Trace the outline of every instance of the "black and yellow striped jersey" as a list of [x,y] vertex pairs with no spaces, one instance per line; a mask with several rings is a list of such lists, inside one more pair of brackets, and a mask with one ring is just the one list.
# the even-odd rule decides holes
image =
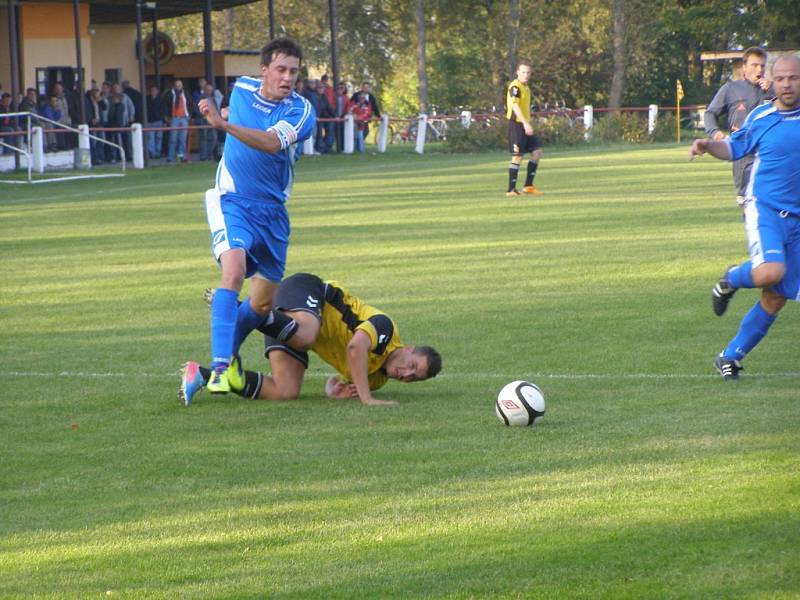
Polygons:
[[383,386],[389,379],[382,369],[383,365],[390,354],[403,346],[396,326],[389,317],[377,309],[364,303],[358,298],[352,295],[336,281],[327,281],[319,335],[311,350],[339,372],[343,381],[352,381],[347,360],[347,347],[355,332],[361,330],[369,336],[371,343],[368,359],[368,377],[370,390],[374,390]]
[[508,85],[506,102],[507,112],[507,118],[513,122],[520,122],[511,107],[515,104],[519,106],[524,117],[529,122],[531,118],[531,92],[528,85],[521,83],[517,78]]

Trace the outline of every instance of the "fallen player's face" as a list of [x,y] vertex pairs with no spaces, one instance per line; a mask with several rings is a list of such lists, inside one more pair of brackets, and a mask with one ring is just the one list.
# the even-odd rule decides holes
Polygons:
[[261,65],[262,77],[262,95],[271,100],[281,100],[289,96],[293,90],[299,74],[299,58],[278,54],[272,60],[268,66]]
[[418,381],[427,379],[428,375],[428,362],[426,356],[414,353],[410,348],[404,352],[386,368],[387,375],[391,378],[406,382]]

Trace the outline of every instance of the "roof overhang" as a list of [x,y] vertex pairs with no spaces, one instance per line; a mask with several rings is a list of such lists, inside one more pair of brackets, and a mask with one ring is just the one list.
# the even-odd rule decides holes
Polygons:
[[[128,24],[136,22],[136,0],[79,0],[79,4],[88,4],[90,8],[90,24]],[[146,1],[142,0],[142,17],[144,21],[151,21],[155,13],[159,19],[163,19],[204,12],[205,2],[194,0],[160,0]],[[213,0],[212,10],[221,10],[250,3],[256,0]],[[72,0],[18,0],[18,6],[29,4],[53,3],[72,4]],[[0,0],[0,6],[4,6],[8,3]]]

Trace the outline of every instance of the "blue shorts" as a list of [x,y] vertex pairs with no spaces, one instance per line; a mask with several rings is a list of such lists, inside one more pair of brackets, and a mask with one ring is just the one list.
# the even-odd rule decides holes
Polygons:
[[245,250],[247,259],[246,276],[250,277],[257,274],[266,279],[275,282],[280,282],[284,275],[290,231],[289,217],[285,205],[277,202],[249,199],[235,194],[221,194],[216,188],[206,191],[205,200],[207,217],[211,233],[211,247],[212,253],[218,262],[223,252],[233,248],[241,248]]
[[745,206],[745,224],[748,242],[748,251],[753,269],[766,261],[783,263],[785,267],[785,275],[777,285],[773,286],[772,290],[790,300],[800,301],[800,215],[780,211],[759,204],[757,200],[752,200]]

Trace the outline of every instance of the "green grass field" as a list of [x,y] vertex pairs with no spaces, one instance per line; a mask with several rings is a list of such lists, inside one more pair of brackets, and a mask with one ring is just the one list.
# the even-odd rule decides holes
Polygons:
[[[762,344],[746,359],[742,382],[726,385],[710,365],[758,294],[740,291],[723,319],[711,313],[710,288],[725,266],[744,259],[745,242],[727,165],[706,157],[688,164],[684,146],[549,151],[540,168],[541,199],[505,199],[507,156],[394,153],[382,156],[316,157],[301,160],[291,208],[293,235],[287,272],[309,271],[338,280],[395,319],[405,342],[433,344],[444,355],[444,372],[434,380],[413,384],[390,383],[376,396],[400,401],[399,407],[371,407],[321,397],[328,367],[314,358],[300,400],[276,404],[203,394],[188,408],[176,404],[177,370],[186,359],[208,360],[208,315],[200,293],[218,281],[210,250],[201,193],[213,182],[214,165],[189,165],[130,173],[123,179],[0,188],[2,315],[0,429],[0,598],[800,598],[800,310],[790,303]],[[512,379],[530,379],[546,392],[547,416],[533,428],[504,428],[493,414],[495,393]],[[248,368],[265,368],[256,335],[242,353]]]

